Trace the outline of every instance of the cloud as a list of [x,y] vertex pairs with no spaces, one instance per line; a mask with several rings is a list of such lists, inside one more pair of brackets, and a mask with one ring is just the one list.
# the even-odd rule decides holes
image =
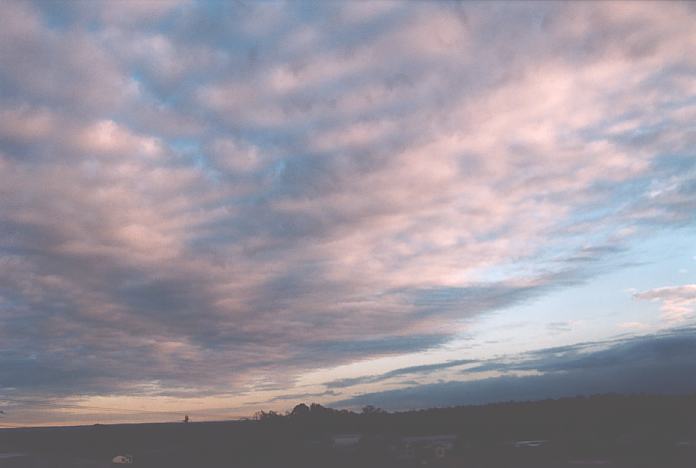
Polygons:
[[359,384],[374,383],[380,382],[394,378],[408,375],[427,374],[440,370],[454,367],[458,367],[479,362],[475,360],[454,360],[449,362],[422,365],[399,368],[382,374],[351,378],[340,379],[328,382],[325,384],[327,388],[345,388],[354,386]]
[[[328,390],[327,391],[315,393],[306,393],[292,394],[284,395],[270,399],[269,402],[280,401],[286,401],[290,400],[295,401],[300,401],[315,398],[319,398],[329,396],[335,396],[336,394],[334,391]],[[261,403],[266,403],[264,402],[258,402]]]
[[453,338],[469,319],[516,305],[633,261],[623,257],[633,236],[692,224],[694,203],[693,58],[682,52],[694,48],[693,9],[685,4],[521,5],[381,3],[377,5],[211,4],[164,2],[74,3],[59,9],[47,2],[8,2],[0,19],[0,359],[0,393],[59,399],[88,395],[224,394],[254,385],[260,376],[290,384],[304,372],[370,358],[437,348]]
[[658,288],[640,292],[634,294],[634,297],[640,300],[657,301],[661,303],[660,307],[664,320],[670,323],[675,323],[682,322],[692,317],[696,314],[696,284],[686,284],[688,285],[666,287]]
[[[662,334],[602,343],[588,343],[560,348],[544,349],[505,361],[487,361],[476,367],[461,371],[466,376],[473,372],[493,370],[504,373],[500,376],[463,381],[453,381],[416,385],[405,388],[364,394],[332,403],[336,407],[358,407],[369,404],[390,410],[399,410],[472,404],[483,404],[500,401],[544,399],[603,393],[641,393],[680,394],[696,391],[696,365],[691,357],[696,350],[696,335],[693,329],[683,329]],[[522,375],[520,371],[533,371],[534,375]]]

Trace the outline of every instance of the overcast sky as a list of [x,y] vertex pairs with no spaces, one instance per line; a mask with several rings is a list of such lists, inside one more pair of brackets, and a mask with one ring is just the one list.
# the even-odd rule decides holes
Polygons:
[[[615,391],[696,392],[693,356],[696,352],[696,12],[695,3],[643,2],[532,3],[359,2],[355,3],[4,1],[0,5],[0,411],[0,425],[54,424],[181,419],[186,412],[197,420],[248,415],[259,409],[286,409],[303,400],[351,408],[368,403],[396,409]],[[669,385],[647,379],[659,373]]]

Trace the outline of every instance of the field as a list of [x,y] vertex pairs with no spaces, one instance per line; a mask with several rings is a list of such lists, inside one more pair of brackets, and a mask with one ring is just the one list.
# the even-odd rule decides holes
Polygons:
[[334,410],[317,405],[299,405],[289,414],[261,413],[254,420],[198,423],[115,425],[102,425],[62,428],[9,429],[0,431],[0,457],[0,467],[45,468],[118,466],[111,462],[116,455],[133,456],[132,466],[151,467],[237,467],[241,468],[322,467],[402,467],[431,466],[473,468],[554,468],[592,466],[631,468],[694,468],[696,460],[696,397],[600,396],[596,397],[435,409],[388,414],[372,407],[360,413]]

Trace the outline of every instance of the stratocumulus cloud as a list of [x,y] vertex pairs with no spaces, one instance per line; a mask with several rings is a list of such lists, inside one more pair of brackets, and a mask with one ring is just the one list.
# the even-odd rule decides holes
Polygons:
[[[519,356],[510,356],[478,363],[460,372],[462,376],[472,377],[477,373],[488,371],[501,372],[498,376],[408,386],[404,388],[364,394],[348,399],[334,402],[337,407],[358,407],[369,404],[392,410],[401,410],[470,404],[483,404],[501,401],[517,401],[567,397],[586,394],[613,393],[639,393],[680,394],[696,391],[696,364],[692,358],[696,348],[696,330],[691,328],[650,336],[600,343],[583,343],[567,347],[545,349]],[[522,375],[522,371],[533,374]]]
[[[606,259],[619,259],[630,242],[655,230],[693,226],[696,208],[695,62],[694,5],[683,3],[526,4],[378,3],[73,2],[68,3],[5,1],[0,11],[0,396],[59,399],[104,395],[227,394],[265,383],[292,384],[303,372],[366,359],[439,348],[455,337],[466,321],[581,282],[603,271]],[[662,299],[665,317],[684,317],[694,301],[681,289],[637,293],[637,299]]]

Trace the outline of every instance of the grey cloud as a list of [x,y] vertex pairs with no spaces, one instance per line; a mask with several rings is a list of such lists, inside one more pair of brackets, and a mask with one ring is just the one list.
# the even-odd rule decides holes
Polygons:
[[[606,349],[597,351],[587,351],[593,344],[585,344],[557,349],[542,350],[529,355],[518,364],[510,364],[494,361],[485,363],[473,370],[495,370],[499,371],[526,370],[540,371],[542,375],[524,376],[507,375],[470,381],[455,381],[423,385],[360,395],[333,403],[337,407],[358,407],[369,403],[390,410],[397,410],[469,404],[482,404],[500,401],[531,400],[603,393],[642,393],[681,394],[696,391],[696,365],[691,357],[696,349],[696,334],[694,329],[683,329],[675,332],[618,341]],[[468,368],[463,373],[473,372]]]
[[331,381],[325,384],[327,388],[345,388],[354,386],[360,384],[380,382],[386,380],[407,375],[418,374],[428,374],[443,369],[477,363],[479,361],[473,360],[455,360],[442,363],[406,367],[393,370],[383,374],[352,378],[348,378]]
[[[623,339],[601,343],[585,343],[541,350],[526,354],[509,362],[501,361],[489,361],[464,372],[499,371],[505,372],[514,371],[567,372],[579,370],[608,369],[639,367],[651,368],[661,366],[684,365],[696,344],[694,329],[681,329],[672,333],[629,339]],[[606,349],[592,349],[604,346]]]
[[[4,2],[0,23],[0,360],[3,391],[61,398],[78,394],[184,394],[194,386],[200,394],[220,394],[252,384],[254,371],[289,383],[303,372],[372,357],[437,348],[453,337],[450,324],[516,305],[620,266],[609,262],[624,253],[624,240],[587,242],[626,228],[674,227],[692,223],[693,173],[684,71],[693,65],[688,51],[693,11],[679,4],[639,6],[632,16],[612,5],[598,11],[591,5],[508,6],[431,4],[340,5],[266,4],[167,5],[137,2],[112,5],[77,2],[60,8],[44,2]],[[526,272],[501,281],[486,281],[476,275],[491,266]],[[423,374],[432,369],[412,368],[402,374]],[[585,27],[568,28],[572,16]]]
[[381,337],[373,339],[363,339],[356,336],[349,341],[322,341],[306,343],[303,347],[308,351],[308,357],[317,355],[319,353],[326,353],[336,358],[343,356],[355,358],[366,355],[373,355],[394,354],[408,352],[414,350],[423,351],[437,346],[442,344],[450,339],[450,335],[416,335],[412,334],[407,336],[397,336]]

